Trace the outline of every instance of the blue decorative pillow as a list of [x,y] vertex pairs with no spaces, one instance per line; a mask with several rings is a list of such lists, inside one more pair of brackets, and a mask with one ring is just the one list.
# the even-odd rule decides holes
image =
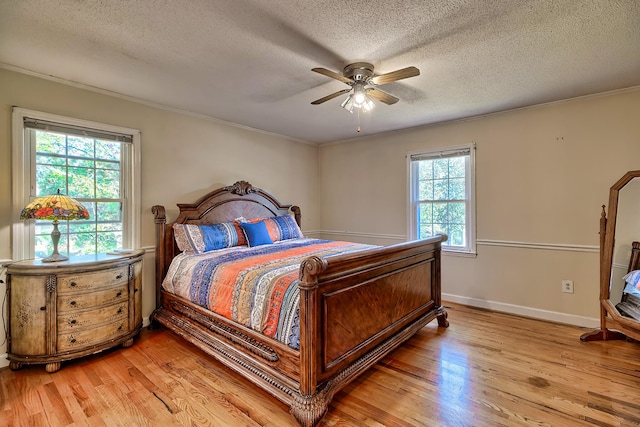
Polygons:
[[294,217],[290,215],[283,215],[283,216],[260,218],[255,218],[241,222],[255,223],[264,221],[269,235],[273,243],[283,240],[303,238],[303,234],[298,225]]
[[263,245],[268,244],[272,244],[273,242],[268,232],[266,225],[264,221],[261,221],[256,223],[240,223],[240,224],[245,235],[249,246],[251,247]]

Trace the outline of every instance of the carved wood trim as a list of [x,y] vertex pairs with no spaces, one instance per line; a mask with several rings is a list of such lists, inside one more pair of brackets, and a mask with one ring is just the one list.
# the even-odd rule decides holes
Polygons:
[[300,326],[300,394],[307,395],[315,395],[318,378],[318,374],[321,364],[320,353],[315,347],[320,344],[320,335],[321,331],[320,324],[320,298],[318,290],[318,275],[326,269],[328,264],[325,259],[315,256],[311,256],[303,261],[300,266],[299,273],[300,280],[298,284],[300,291],[300,312],[299,316]]
[[165,249],[166,243],[166,215],[164,206],[158,205],[152,206],[152,213],[154,214],[155,232],[156,230],[155,266],[156,308],[160,308],[161,304],[160,292],[162,281],[168,269],[168,257]]
[[170,304],[170,309],[181,314],[199,324],[204,326],[211,331],[223,337],[232,342],[241,346],[253,354],[273,363],[279,360],[278,356],[275,350],[260,342],[250,337],[238,330],[230,327],[212,318],[208,317],[177,301],[171,299]]
[[52,355],[57,353],[57,341],[58,337],[57,324],[57,275],[47,275],[45,281],[46,293],[45,332],[46,354]]
[[254,193],[262,191],[260,189],[252,186],[249,182],[242,180],[243,181],[238,181],[232,185],[222,188],[226,191],[235,194],[242,195],[240,196],[246,195],[250,193]]
[[293,214],[296,221],[299,227],[301,227],[302,226],[301,221],[301,211],[299,206],[293,205],[290,209]]
[[182,319],[181,314],[173,313],[164,308],[153,312],[154,320],[165,326],[195,345],[207,353],[214,356],[219,360],[237,372],[239,368],[246,373],[250,374],[247,378],[252,382],[260,386],[282,401],[288,403],[295,390],[293,386],[294,382],[288,384],[274,375],[266,373],[256,365],[243,357],[238,356],[242,352],[232,347],[231,348],[236,351],[231,351],[221,346],[213,345],[210,336],[206,334],[214,331],[208,329],[204,331],[193,325],[193,319]]

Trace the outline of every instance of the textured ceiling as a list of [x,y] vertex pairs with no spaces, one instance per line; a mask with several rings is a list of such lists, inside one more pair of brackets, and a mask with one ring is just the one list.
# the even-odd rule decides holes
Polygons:
[[[1,0],[0,5],[0,65],[10,69],[47,76],[152,103],[314,143],[321,143],[422,125],[589,94],[640,85],[640,0],[434,0],[396,1],[325,0]],[[377,102],[372,112],[360,114],[361,133],[355,133],[358,117],[339,107],[344,95],[314,107],[309,102],[349,86],[309,70],[317,66],[340,72],[346,64],[362,61],[373,63],[377,75],[413,65],[420,69],[421,75],[380,87],[401,100],[390,106]]]

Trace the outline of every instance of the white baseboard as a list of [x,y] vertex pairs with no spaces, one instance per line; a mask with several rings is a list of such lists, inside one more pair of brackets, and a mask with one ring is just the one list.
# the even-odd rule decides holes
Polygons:
[[599,318],[594,318],[569,314],[522,306],[461,296],[442,293],[443,305],[446,305],[446,301],[457,303],[474,307],[492,310],[516,315],[554,322],[589,328],[599,328],[600,324]]

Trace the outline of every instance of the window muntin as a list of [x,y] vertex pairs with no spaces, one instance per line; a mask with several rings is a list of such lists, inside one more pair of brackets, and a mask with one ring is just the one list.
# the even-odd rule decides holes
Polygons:
[[[90,220],[62,221],[59,227],[61,234],[59,250],[64,255],[79,255],[108,252],[123,247],[122,187],[121,170],[123,150],[123,143],[48,131],[28,129],[29,138],[35,146],[35,197],[53,194],[58,190],[82,203],[89,210]],[[35,220],[35,245],[34,256],[45,257],[51,252],[53,246],[50,235],[52,228],[51,221]]]
[[475,252],[474,226],[475,222],[474,190],[474,149],[472,145],[459,148],[443,151],[413,153],[408,156],[410,174],[410,224],[411,230],[410,235],[412,239],[422,239],[439,234],[448,234],[448,241],[443,243],[443,249],[462,252]]

